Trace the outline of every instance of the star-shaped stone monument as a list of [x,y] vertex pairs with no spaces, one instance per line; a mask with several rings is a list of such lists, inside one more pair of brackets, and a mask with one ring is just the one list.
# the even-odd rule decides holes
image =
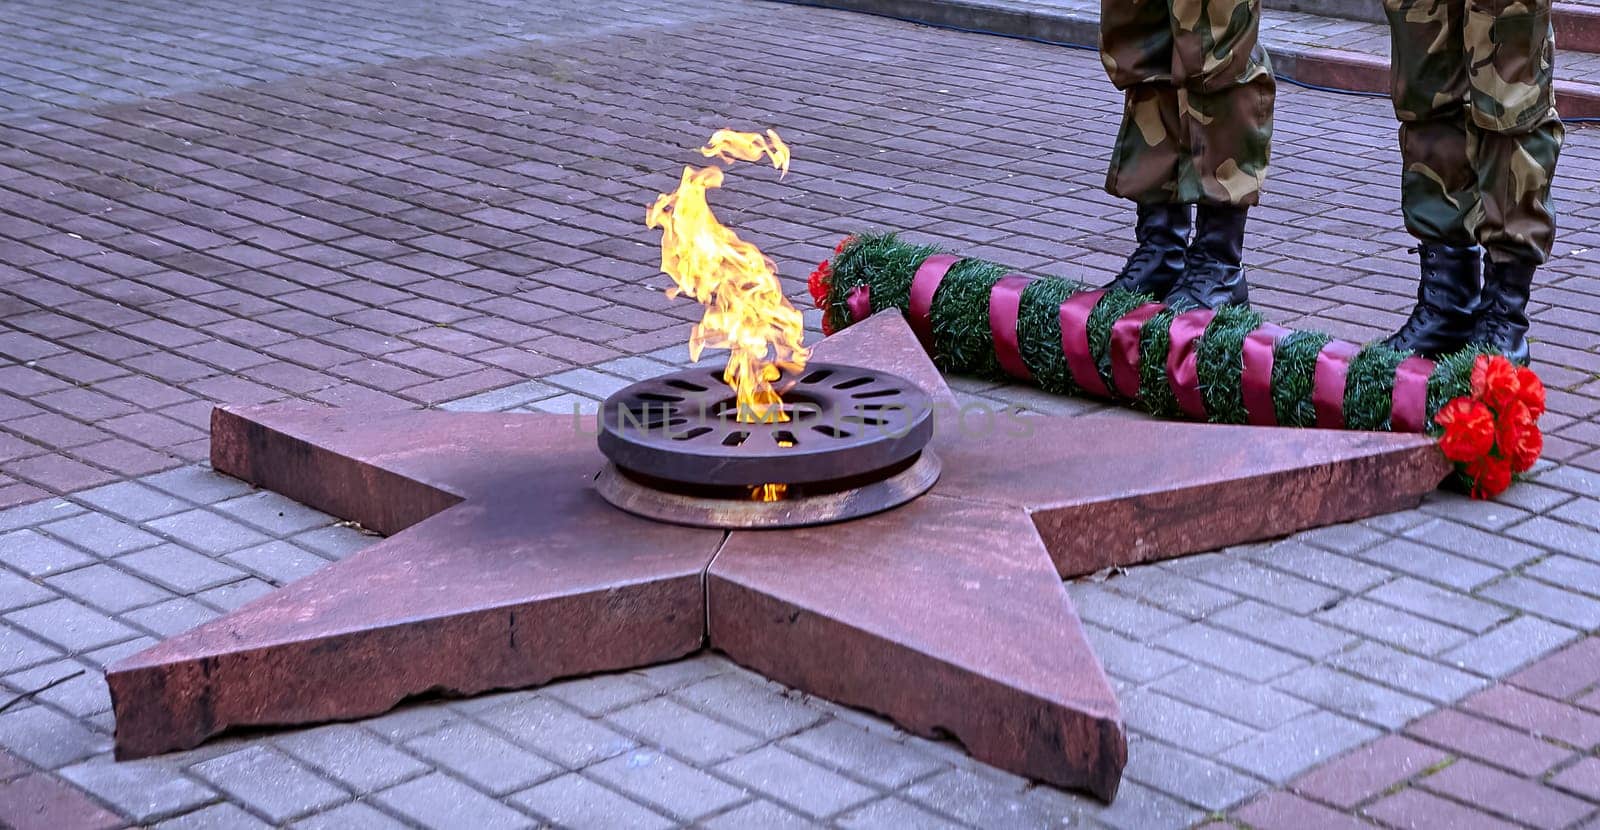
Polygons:
[[[932,438],[944,472],[931,491],[900,508],[838,524],[783,530],[718,530],[662,524],[619,511],[593,492],[603,461],[593,434],[569,415],[363,411],[272,406],[214,412],[213,467],[387,535],[386,539],[218,619],[123,660],[108,669],[120,759],[192,747],[228,729],[361,719],[425,694],[468,695],[672,661],[709,647],[785,685],[883,715],[917,735],[951,735],[979,760],[1034,779],[1113,798],[1128,752],[1118,703],[1069,600],[1061,578],[1260,539],[1404,508],[1438,485],[1448,468],[1431,439],[1413,435],[1199,425],[1114,418],[1036,417],[1029,434],[1006,437],[945,420]],[[946,403],[952,395],[902,319],[891,311],[819,343],[815,357],[899,374]]]

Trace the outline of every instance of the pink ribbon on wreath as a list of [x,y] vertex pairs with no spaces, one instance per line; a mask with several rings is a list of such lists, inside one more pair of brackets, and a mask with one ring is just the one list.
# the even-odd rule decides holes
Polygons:
[[1140,333],[1144,323],[1166,308],[1161,303],[1148,303],[1135,308],[1112,324],[1110,349],[1113,383],[1118,392],[1125,398],[1136,399],[1139,391]]
[[1089,394],[1108,399],[1111,395],[1100,375],[1088,342],[1087,321],[1098,302],[1105,294],[1104,289],[1077,293],[1062,303],[1059,309],[1059,317],[1064,361],[1074,382]]
[[914,275],[909,289],[908,308],[908,322],[925,349],[931,354],[933,349],[931,307],[936,292],[951,267],[961,260],[958,256],[946,254],[934,254],[927,257],[918,268]]
[[1393,431],[1424,433],[1427,425],[1427,395],[1428,383],[1435,365],[1433,361],[1419,357],[1408,357],[1396,367],[1390,420]]
[[989,300],[989,321],[997,360],[1002,369],[1009,375],[1022,380],[1031,381],[1034,377],[1022,358],[1018,334],[1021,298],[1024,291],[1032,281],[1030,277],[1018,274],[1009,274],[997,281],[991,289]]
[[865,284],[853,288],[848,294],[845,301],[852,323],[859,322],[871,316],[870,286]]
[[1277,426],[1277,421],[1272,391],[1272,380],[1275,361],[1275,350],[1277,342],[1291,333],[1288,329],[1267,322],[1250,333],[1243,341],[1241,391],[1249,425],[1259,426]]
[[1349,363],[1360,353],[1360,347],[1346,341],[1330,340],[1317,355],[1313,379],[1312,400],[1316,414],[1316,427],[1328,429],[1342,429],[1345,425],[1344,401]]
[[1207,415],[1203,396],[1199,387],[1197,360],[1199,342],[1215,315],[1215,311],[1208,309],[1196,309],[1176,315],[1169,330],[1170,340],[1166,363],[1169,385],[1181,411],[1192,418],[1203,419]]

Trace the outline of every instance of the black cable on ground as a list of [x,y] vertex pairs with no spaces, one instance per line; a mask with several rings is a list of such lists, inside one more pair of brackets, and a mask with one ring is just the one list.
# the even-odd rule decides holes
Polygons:
[[[774,0],[792,5],[868,14],[937,29],[962,33],[1000,37],[1045,45],[1099,53],[1098,46],[1060,41],[1029,35],[1001,32],[928,21],[919,18],[840,8],[811,0]],[[1309,90],[1356,97],[1379,98],[1389,98],[1389,93],[1342,89],[1300,81],[1291,77],[1275,73],[1276,80]],[[1561,119],[1566,124],[1600,123],[1600,117],[1569,117]]]

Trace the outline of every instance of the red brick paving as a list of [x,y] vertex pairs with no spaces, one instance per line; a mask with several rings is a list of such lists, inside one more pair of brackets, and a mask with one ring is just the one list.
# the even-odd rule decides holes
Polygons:
[[1579,705],[1600,695],[1600,636],[1591,636],[1535,662],[1499,684],[1410,723],[1402,735],[1387,735],[1300,776],[1284,791],[1268,793],[1235,812],[1234,818],[1258,828],[1321,827],[1340,811],[1358,814],[1395,828],[1535,827],[1552,830],[1578,826],[1585,820],[1600,817],[1600,717]]

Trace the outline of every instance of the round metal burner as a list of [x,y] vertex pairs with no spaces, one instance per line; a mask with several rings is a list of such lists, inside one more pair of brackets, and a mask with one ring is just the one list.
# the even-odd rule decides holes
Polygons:
[[837,521],[885,510],[915,498],[933,485],[941,471],[937,457],[924,449],[932,435],[932,402],[926,393],[905,378],[860,367],[813,363],[799,373],[787,373],[775,383],[786,419],[741,420],[733,392],[722,379],[723,368],[692,369],[638,382],[614,394],[602,404],[598,445],[611,464],[596,480],[597,491],[614,505],[630,512],[673,523],[721,527],[788,527]]
[[886,470],[917,455],[932,435],[931,401],[922,390],[904,378],[868,369],[832,364],[810,364],[798,375],[787,374],[775,384],[788,420],[740,421],[732,390],[722,381],[722,369],[693,369],[638,382],[614,394],[602,405],[599,448],[618,467],[638,476],[691,485],[721,486],[794,485],[833,481]]

